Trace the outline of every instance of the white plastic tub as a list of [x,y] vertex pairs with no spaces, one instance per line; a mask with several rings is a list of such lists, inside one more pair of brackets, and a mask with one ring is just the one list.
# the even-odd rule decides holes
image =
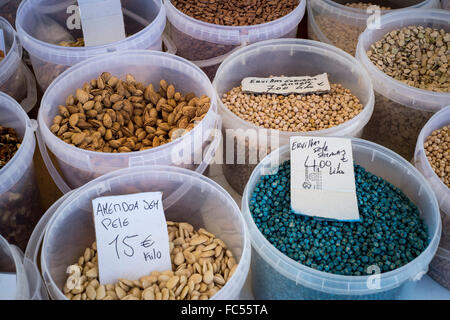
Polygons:
[[308,38],[335,45],[353,55],[355,55],[359,35],[363,32],[369,23],[373,23],[377,17],[383,14],[394,12],[403,8],[439,8],[439,0],[393,0],[373,1],[361,1],[374,3],[393,8],[390,10],[386,10],[380,11],[380,15],[372,11],[347,7],[345,4],[349,2],[362,2],[360,1],[340,0],[309,0],[307,4],[308,18]]
[[426,156],[424,148],[424,143],[427,138],[433,131],[441,128],[446,125],[450,124],[450,106],[447,107],[433,115],[423,128],[418,137],[414,158],[414,166],[420,171],[430,184],[437,198],[441,212],[443,225],[440,246],[437,253],[430,266],[430,276],[450,290],[450,190],[438,177],[433,170]]
[[7,239],[8,242],[17,246],[24,250],[35,225],[38,221],[42,213],[40,203],[39,190],[35,178],[34,172],[33,157],[36,143],[35,142],[34,131],[37,125],[32,122],[19,104],[13,99],[0,91],[0,125],[10,128],[14,128],[18,136],[22,141],[21,145],[15,154],[4,167],[0,169],[0,234]]
[[0,294],[1,300],[42,300],[48,298],[47,293],[43,284],[41,276],[35,265],[31,261],[24,257],[22,252],[18,247],[11,245],[0,235]]
[[28,68],[22,61],[22,49],[15,31],[11,25],[4,18],[0,17],[0,29],[3,30],[6,51],[4,59],[0,61],[0,91],[4,92],[12,97],[21,104],[25,111],[28,112],[35,106],[37,99],[36,81],[34,76]]
[[64,200],[49,219],[45,232],[41,254],[41,266],[45,284],[52,299],[66,299],[61,290],[67,277],[66,270],[67,266],[73,263],[95,239],[94,225],[92,218],[92,199],[103,196],[142,192],[163,191],[163,205],[167,220],[191,223],[196,228],[202,227],[211,232],[224,241],[235,257],[239,264],[234,274],[227,283],[212,299],[238,299],[241,292],[248,273],[250,261],[250,242],[247,229],[238,206],[227,192],[213,181],[197,173],[185,169],[166,166],[141,167],[138,171],[132,168],[120,170],[101,177],[76,190]]
[[[233,145],[226,145],[227,139],[233,139],[226,135],[226,130],[233,130],[237,135],[234,144],[234,156],[245,145],[246,152],[245,164],[238,163],[236,158],[233,163],[229,163],[224,159],[223,171],[230,185],[241,195],[249,178],[255,166],[266,154],[282,145],[287,144],[291,136],[300,135],[309,135],[324,136],[328,135],[360,137],[365,126],[372,115],[374,102],[373,88],[367,73],[356,59],[343,51],[330,45],[314,41],[301,39],[278,39],[257,43],[243,48],[229,56],[220,66],[213,84],[219,99],[219,111],[222,117],[223,126],[224,156],[233,151]],[[323,130],[307,132],[285,132],[269,130],[257,126],[240,118],[225,107],[221,101],[222,96],[234,87],[239,86],[243,77],[267,77],[271,75],[298,76],[308,75],[312,76],[328,72],[329,82],[340,83],[358,97],[364,108],[356,117],[338,126]],[[245,141],[252,131],[258,138],[258,143],[250,143]],[[249,150],[258,154],[256,162],[250,163]],[[238,133],[237,129],[243,129],[244,133]],[[274,63],[266,63],[270,60]]]
[[249,201],[256,185],[260,181],[260,177],[278,169],[278,165],[273,166],[272,162],[280,164],[290,159],[290,150],[289,145],[284,146],[270,154],[256,167],[244,192],[242,203],[242,211],[249,229],[252,245],[252,276],[253,292],[256,299],[395,299],[403,287],[412,281],[418,281],[427,272],[429,263],[436,252],[440,238],[441,226],[437,201],[429,184],[417,170],[407,161],[393,152],[383,147],[361,139],[352,139],[353,158],[356,163],[362,166],[368,171],[386,180],[402,190],[418,207],[428,228],[430,242],[427,248],[415,259],[406,265],[393,271],[380,274],[379,289],[369,289],[370,276],[343,276],[319,271],[305,266],[289,258],[276,249],[262,234],[254,222],[249,207]]
[[415,145],[420,131],[431,116],[442,108],[450,103],[450,93],[439,93],[416,88],[407,85],[388,76],[376,67],[367,56],[366,52],[374,42],[378,41],[387,33],[393,30],[412,25],[419,25],[436,28],[442,28],[450,33],[450,12],[436,9],[411,9],[382,16],[380,22],[381,28],[373,30],[366,29],[361,35],[359,39],[356,56],[367,71],[372,81],[375,92],[375,106],[373,115],[364,132],[363,138],[380,144],[394,151],[409,160],[413,158]]
[[59,46],[58,43],[63,40],[73,40],[82,36],[82,31],[78,29],[69,29],[72,13],[68,8],[77,4],[77,0],[23,0],[19,8],[17,14],[16,28],[22,44],[29,53],[35,74],[40,87],[44,91],[57,76],[69,67],[74,65],[83,60],[109,52],[133,49],[139,49],[162,50],[162,34],[166,23],[164,7],[161,0],[127,0],[121,2],[124,14],[125,30],[127,38],[107,45],[87,47],[67,47]]
[[220,64],[234,49],[256,42],[278,38],[295,38],[297,33],[298,26],[304,15],[306,4],[306,0],[299,0],[299,4],[297,8],[287,15],[274,21],[258,25],[250,26],[226,26],[207,23],[193,18],[181,12],[173,6],[170,0],[164,0],[169,24],[168,27],[168,33],[176,48],[177,55],[181,56],[192,61],[202,68],[212,81]]
[[[84,61],[64,72],[52,83],[43,96],[38,116],[39,129],[38,140],[41,153],[49,171],[60,190],[64,193],[76,188],[101,175],[118,169],[143,165],[160,164],[183,166],[203,173],[211,161],[220,141],[220,135],[214,133],[215,129],[220,129],[221,123],[217,111],[216,95],[208,78],[198,67],[184,59],[167,53],[145,50],[133,50],[112,53],[92,58]],[[108,153],[89,151],[67,144],[50,131],[54,116],[58,114],[58,105],[65,104],[66,97],[87,82],[98,77],[104,70],[124,80],[127,73],[131,74],[140,82],[147,84],[153,83],[157,88],[161,79],[165,79],[169,83],[174,84],[176,90],[184,94],[192,91],[198,96],[205,94],[211,98],[211,107],[204,119],[190,132],[177,140],[159,147],[137,152],[121,153]],[[48,155],[46,146],[54,154],[63,177],[59,175]]]

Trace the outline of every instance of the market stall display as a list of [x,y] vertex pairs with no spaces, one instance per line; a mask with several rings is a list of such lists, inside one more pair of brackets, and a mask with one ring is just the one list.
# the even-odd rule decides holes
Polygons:
[[36,81],[33,75],[26,65],[22,61],[22,47],[19,42],[17,35],[13,27],[4,18],[0,17],[0,29],[3,34],[5,53],[1,49],[3,45],[0,43],[0,51],[2,51],[0,62],[0,91],[4,92],[12,97],[21,104],[25,111],[28,112],[34,107],[37,101]]
[[[238,193],[242,193],[253,169],[264,156],[279,145],[287,144],[291,136],[299,135],[336,136],[353,136],[360,137],[372,114],[374,100],[372,87],[367,74],[358,61],[343,51],[329,45],[311,40],[289,39],[279,39],[253,44],[232,54],[220,66],[213,84],[220,98],[219,107],[223,123],[224,158],[223,167],[224,175],[229,183]],[[251,106],[250,98],[237,98],[229,97],[229,92],[240,85],[244,77],[268,77],[272,75],[295,76],[313,76],[327,72],[330,83],[336,84],[331,93],[326,95],[311,95],[292,97],[257,95],[253,99],[268,99],[267,107],[259,101],[253,102],[254,109],[258,111],[254,117],[245,110],[241,112],[234,105],[244,108],[244,104],[248,102]],[[286,115],[297,113],[294,108],[303,112],[302,117],[295,119]],[[324,114],[329,115],[329,120],[320,120]],[[264,120],[259,123],[258,116],[262,118],[264,113]]]
[[[369,23],[376,24],[380,16],[387,13],[395,12],[399,9],[412,8],[438,8],[440,3],[436,0],[403,0],[371,1],[354,2],[346,0],[311,0],[307,2],[308,24],[308,38],[316,40],[334,45],[355,56],[359,35],[365,30]],[[372,7],[368,4],[376,5],[378,7]]]
[[[251,266],[253,289],[256,299],[394,299],[407,282],[418,280],[426,273],[428,266],[438,247],[441,227],[437,201],[430,186],[412,165],[392,151],[370,142],[358,139],[352,139],[353,159],[358,167],[355,171],[356,183],[364,183],[362,190],[371,190],[367,182],[362,181],[367,178],[379,188],[379,201],[371,202],[371,194],[362,195],[357,193],[359,210],[367,210],[361,206],[375,205],[376,215],[371,216],[373,209],[361,214],[363,220],[359,222],[314,222],[312,218],[299,216],[288,210],[281,208],[290,190],[274,193],[273,199],[258,204],[279,204],[280,209],[257,212],[254,203],[263,181],[267,181],[286,171],[284,162],[290,159],[290,146],[284,146],[270,154],[256,167],[244,192],[242,203],[242,210],[250,232],[253,250]],[[315,240],[309,244],[309,248],[315,247],[320,241],[335,241],[335,245],[325,244],[320,251],[301,249],[301,239],[292,239],[292,246],[280,247],[276,248],[272,243],[282,244],[276,238],[278,234],[275,227],[261,230],[260,220],[265,215],[276,217],[281,214],[286,221],[284,233],[296,227],[297,220],[312,221],[314,226],[303,225],[305,235],[314,234]],[[380,227],[392,236],[404,239],[396,241],[406,248],[404,252],[394,251],[393,243],[385,244],[385,238],[380,237],[375,245],[370,247],[371,252],[370,257],[365,256],[367,242],[373,231],[364,230],[367,222],[376,229]],[[311,261],[318,255],[325,258],[329,255],[336,254],[337,250],[346,250],[340,258],[325,266]],[[377,285],[372,284],[370,276],[375,269],[364,270],[364,266],[372,260],[373,264],[379,268]],[[410,229],[401,231],[397,226],[396,218],[406,222],[411,218]],[[403,197],[403,200],[395,199],[391,194],[389,199],[383,199],[382,192],[393,192],[388,190],[393,190],[396,197]],[[390,217],[382,220],[390,201],[395,201],[395,205],[389,209]],[[280,178],[273,183],[289,184],[290,177]],[[355,229],[350,233],[356,237],[352,240],[345,238],[349,229]],[[343,262],[353,263],[360,259],[360,263],[350,267]],[[393,256],[381,258],[377,256],[382,252]],[[393,185],[383,186],[384,180]],[[294,260],[292,255],[287,255],[289,251],[294,251]],[[318,233],[322,235],[321,240],[317,238]],[[329,228],[324,234],[323,228]],[[399,262],[399,258],[408,260]],[[406,249],[407,240],[410,248]]]
[[[220,128],[220,121],[217,114],[216,95],[207,76],[195,65],[179,57],[161,52],[145,50],[133,50],[114,53],[92,58],[83,62],[61,74],[50,86],[43,97],[38,117],[39,127],[39,145],[48,169],[61,191],[65,193],[105,173],[122,168],[150,164],[172,164],[189,168],[203,173],[211,161],[221,137],[215,133],[213,129]],[[91,95],[81,89],[93,79],[97,79],[95,85],[105,86],[104,90],[92,88]],[[175,119],[179,128],[187,129],[172,134],[182,136],[170,142],[167,134],[172,130]],[[136,82],[145,83],[146,88],[137,89],[126,83],[127,75],[132,75]],[[47,153],[47,147],[55,155],[63,177],[60,177]],[[124,92],[125,86],[140,91],[133,94]],[[187,96],[189,101],[176,102],[175,95],[180,99]],[[95,143],[106,152],[96,152]],[[173,103],[178,114],[169,113],[170,109],[174,109]],[[118,92],[125,94],[130,98],[124,99]],[[199,123],[194,127],[196,119]],[[72,125],[78,125],[78,129]]]
[[[176,48],[176,54],[194,62],[204,70],[212,81],[220,64],[231,52],[238,48],[256,42],[278,38],[296,38],[298,25],[305,14],[306,0],[284,0],[277,2],[250,2],[242,4],[237,1],[221,1],[213,6],[193,5],[196,1],[165,0],[168,22],[168,34]],[[188,2],[190,6],[185,6]]]
[[450,159],[449,151],[450,141],[449,124],[450,126],[450,105],[435,114],[430,119],[425,125],[418,138],[414,158],[414,165],[420,171],[430,184],[437,198],[441,212],[442,224],[442,234],[439,248],[435,256],[430,265],[428,274],[445,287],[450,290],[450,191],[448,181],[450,175],[449,171]]
[[[446,62],[440,62],[450,59],[449,51],[445,49],[450,41],[450,13],[443,10],[432,10],[413,9],[381,16],[381,28],[372,30],[366,29],[358,40],[357,57],[367,71],[372,81],[375,92],[375,105],[372,117],[365,129],[363,138],[378,143],[391,149],[410,161],[414,154],[414,148],[420,131],[431,116],[449,103],[450,99],[449,86],[449,70]],[[416,50],[409,55],[411,70],[404,66],[404,62],[398,62],[412,49]],[[389,38],[391,33],[397,39],[388,39],[394,44],[381,44],[383,38]],[[371,56],[383,55],[387,56],[374,64]],[[390,59],[394,70],[389,67],[384,67]],[[406,27],[403,35],[398,31]],[[427,39],[419,40],[426,35]],[[430,86],[436,86],[432,91]],[[412,32],[413,36],[406,35]],[[377,48],[374,53],[373,46]]]
[[[211,240],[211,234],[222,240],[230,252],[223,250],[216,257],[227,257],[229,264],[224,268],[236,266],[232,276],[228,273],[228,281],[210,298],[215,299],[238,299],[247,276],[250,260],[250,243],[244,221],[236,204],[228,194],[217,184],[199,174],[186,169],[164,166],[141,167],[138,172],[132,168],[116,171],[92,181],[68,196],[55,211],[46,226],[41,255],[41,266],[46,285],[52,299],[67,299],[63,291],[67,279],[66,268],[86,253],[86,248],[90,248],[95,239],[91,200],[100,196],[156,191],[162,191],[164,211],[167,221],[187,222],[181,227],[200,231]],[[192,274],[187,276],[189,272],[173,270],[179,279],[175,291],[186,284],[179,282],[184,274],[188,283],[192,279],[195,288],[186,290],[191,296],[197,285],[208,292],[198,281],[198,275],[191,279]],[[207,268],[206,273],[201,277],[211,284],[221,282],[217,275],[216,282],[209,282],[210,269]],[[186,254],[185,259],[193,258],[198,262],[201,258],[197,259],[195,250],[193,256]],[[146,278],[147,282],[141,286],[155,283],[150,278]],[[194,237],[196,243],[209,240]],[[118,290],[120,297],[124,290],[123,283]],[[102,189],[105,184],[109,184],[109,190]],[[88,276],[94,275],[94,269]],[[168,222],[169,230],[173,230]],[[234,262],[230,257],[230,253],[234,258]],[[209,264],[205,261],[205,267]],[[146,294],[151,295],[147,290]]]
[[76,0],[59,1],[55,0],[24,0],[18,9],[16,27],[21,43],[30,56],[36,78],[40,87],[44,91],[56,77],[69,67],[74,65],[83,60],[109,52],[133,49],[139,49],[162,50],[162,33],[165,27],[165,10],[161,0],[144,1],[140,0],[132,0],[122,1],[122,9],[124,17],[125,33],[129,36],[122,40],[106,45],[87,47],[67,47],[59,45],[61,41],[72,41],[82,36],[81,27],[77,28],[76,23],[72,21],[74,13],[68,9],[78,4]]

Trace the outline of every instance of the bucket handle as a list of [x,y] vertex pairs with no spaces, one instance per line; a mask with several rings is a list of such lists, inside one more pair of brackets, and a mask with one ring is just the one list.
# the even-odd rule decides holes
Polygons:
[[33,109],[37,102],[37,95],[36,80],[33,74],[23,61],[22,60],[21,65],[22,71],[25,77],[27,94],[26,98],[21,101],[20,103],[25,111],[27,113]]
[[36,131],[36,133],[38,144],[39,149],[42,157],[47,169],[54,181],[57,186],[62,193],[65,194],[71,191],[72,190],[67,184],[58,171],[54,165],[50,157],[46,146],[39,128]]

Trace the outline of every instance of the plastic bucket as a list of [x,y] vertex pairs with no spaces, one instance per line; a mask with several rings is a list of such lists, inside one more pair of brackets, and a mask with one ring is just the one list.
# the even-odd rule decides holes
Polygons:
[[400,189],[417,205],[428,228],[430,242],[425,251],[407,265],[389,272],[379,274],[379,289],[369,289],[373,276],[347,276],[337,275],[316,270],[305,266],[289,258],[275,248],[262,234],[254,222],[249,207],[249,201],[256,185],[262,175],[268,174],[279,167],[272,167],[272,163],[282,163],[290,158],[290,149],[288,144],[270,154],[256,167],[244,192],[242,203],[242,211],[248,226],[252,244],[252,276],[253,292],[256,299],[395,299],[403,286],[412,281],[417,281],[427,272],[428,266],[437,249],[441,232],[441,225],[437,201],[435,196],[430,186],[421,174],[407,161],[393,152],[383,147],[361,139],[352,139],[353,158],[356,163],[362,166],[368,171],[388,181]]
[[373,115],[364,132],[363,138],[380,144],[394,151],[409,160],[413,158],[415,145],[420,131],[428,120],[434,113],[450,103],[450,93],[439,93],[416,88],[407,85],[388,76],[376,67],[367,56],[366,52],[373,43],[379,40],[387,33],[393,30],[412,25],[420,25],[435,28],[442,28],[450,33],[450,12],[433,9],[410,9],[382,16],[380,20],[380,29],[366,29],[361,35],[359,39],[356,56],[367,71],[372,81],[375,92],[375,106]]
[[122,9],[124,14],[125,30],[127,38],[107,45],[86,47],[65,47],[57,44],[62,40],[73,40],[82,36],[82,31],[70,25],[74,9],[77,4],[77,0],[23,0],[18,10],[16,26],[21,43],[30,55],[32,65],[38,82],[43,92],[57,76],[69,67],[74,65],[83,60],[109,52],[133,49],[139,49],[162,50],[162,34],[166,23],[164,7],[161,0],[132,0],[122,1]]
[[48,297],[39,272],[36,268],[34,264],[24,257],[22,252],[18,247],[11,245],[0,235],[0,300],[38,300],[47,299]]
[[414,166],[420,171],[430,184],[437,198],[441,212],[443,228],[442,229],[442,235],[439,248],[437,253],[430,265],[429,275],[448,289],[450,290],[450,190],[438,177],[433,170],[426,156],[424,148],[424,143],[426,139],[433,131],[441,128],[446,125],[450,124],[450,106],[447,107],[433,115],[421,131],[418,138],[414,158]]
[[[230,130],[236,134],[234,145],[234,154],[246,147],[245,164],[239,164],[237,160],[231,163],[225,159],[223,167],[224,174],[228,182],[241,195],[251,173],[259,161],[271,150],[277,149],[279,145],[288,144],[291,136],[300,135],[309,135],[324,136],[328,135],[360,137],[364,127],[372,116],[374,101],[373,88],[367,73],[356,59],[343,51],[330,45],[314,41],[301,39],[278,39],[257,43],[243,48],[229,56],[220,66],[213,84],[219,98],[219,111],[222,117],[223,127],[224,155],[233,152],[233,145],[225,143],[231,138],[225,131]],[[245,77],[267,77],[271,75],[299,76],[308,75],[313,76],[324,72],[328,73],[330,82],[340,83],[358,97],[364,107],[363,111],[352,119],[338,126],[323,130],[307,132],[286,132],[270,130],[256,126],[240,118],[225,107],[220,100],[224,93],[241,84],[241,80]],[[252,132],[258,137],[258,143],[250,143],[246,141]],[[256,153],[254,162],[250,163],[250,152]],[[271,60],[277,63],[266,63]],[[239,134],[239,129],[245,130]]]
[[35,178],[34,172],[33,157],[35,149],[35,142],[34,131],[37,125],[30,120],[25,112],[15,100],[5,94],[0,92],[0,125],[10,128],[14,128],[22,142],[19,148],[15,154],[4,167],[0,169],[0,233],[10,243],[18,246],[24,250],[35,225],[38,221],[42,213],[40,205],[39,190]]
[[76,260],[95,239],[94,227],[92,217],[92,199],[102,196],[142,192],[163,191],[163,203],[165,214],[167,220],[191,223],[196,228],[202,227],[211,232],[224,241],[232,252],[239,264],[233,276],[221,290],[212,299],[238,299],[247,276],[250,262],[250,243],[247,229],[239,209],[235,202],[227,192],[212,180],[192,171],[181,168],[165,166],[150,166],[137,169],[129,168],[120,170],[101,177],[91,182],[74,192],[64,200],[51,217],[46,228],[41,253],[41,265],[44,280],[51,298],[56,299],[66,299],[61,290],[67,277],[66,268]]
[[22,49],[15,31],[11,25],[4,18],[0,17],[0,28],[3,32],[5,43],[5,58],[0,61],[0,90],[11,96],[22,105],[23,109],[28,112],[35,106],[37,99],[36,81],[34,76],[28,68],[22,61]]
[[382,14],[394,12],[402,8],[439,8],[439,0],[403,0],[377,1],[374,3],[393,8],[393,10],[383,10],[378,13],[373,10],[358,9],[345,6],[345,4],[352,1],[344,0],[309,0],[307,4],[308,20],[308,38],[335,45],[349,53],[355,55],[359,35],[363,32],[369,23],[376,23],[376,19]]
[[[207,76],[196,66],[182,58],[167,53],[145,50],[134,50],[117,52],[96,57],[84,61],[64,72],[52,83],[43,96],[38,116],[39,129],[38,134],[38,140],[41,153],[48,169],[59,189],[64,193],[76,188],[101,175],[122,168],[154,164],[168,164],[186,167],[203,173],[209,165],[220,142],[220,136],[213,131],[221,127],[220,117],[218,116],[215,92]],[[205,94],[211,98],[211,107],[204,119],[190,132],[177,140],[159,147],[137,152],[121,153],[108,153],[89,151],[75,147],[64,142],[51,132],[49,128],[53,122],[53,118],[58,112],[58,105],[65,104],[66,97],[87,82],[97,77],[106,70],[115,76],[124,79],[127,73],[131,73],[138,82],[158,84],[161,79],[165,79],[169,83],[173,83],[177,91],[184,93],[193,92],[198,96]],[[47,152],[46,146],[54,154],[63,176],[62,178],[55,168]]]
[[296,38],[298,25],[304,16],[306,4],[306,0],[300,0],[297,8],[287,15],[276,20],[267,23],[251,26],[226,26],[213,24],[204,22],[191,17],[183,13],[174,7],[170,0],[164,0],[169,23],[168,28],[168,33],[176,49],[177,55],[181,56],[192,61],[204,70],[212,81],[220,64],[228,55],[243,46],[253,43],[266,40],[278,38]]

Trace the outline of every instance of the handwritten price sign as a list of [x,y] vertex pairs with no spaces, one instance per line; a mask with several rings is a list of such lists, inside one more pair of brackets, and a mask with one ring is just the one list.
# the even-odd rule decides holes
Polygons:
[[162,194],[158,192],[143,193],[96,198],[92,201],[97,243],[100,284],[116,283],[119,278],[137,279],[154,271],[163,271],[171,269],[171,265],[167,227],[162,202]]
[[297,213],[322,218],[347,221],[359,221],[354,172],[351,139],[322,137],[291,137],[290,141],[291,153],[291,207]]

